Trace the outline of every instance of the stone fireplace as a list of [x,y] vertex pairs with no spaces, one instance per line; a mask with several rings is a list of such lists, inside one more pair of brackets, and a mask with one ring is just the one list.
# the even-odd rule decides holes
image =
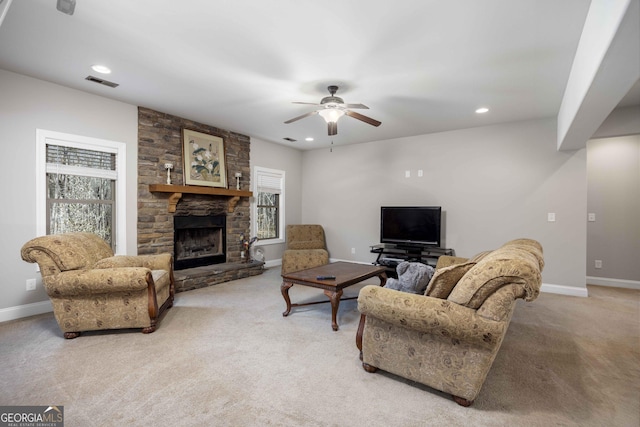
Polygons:
[[[243,262],[241,236],[250,236],[250,198],[245,196],[250,189],[250,137],[145,108],[138,107],[138,254],[172,253],[174,257],[174,275],[178,292],[212,285],[262,273],[264,262]],[[239,198],[232,194],[219,194],[214,191],[203,195],[198,186],[183,186],[182,129],[189,129],[221,137],[224,141],[227,181],[233,183],[234,174],[240,172],[244,178],[241,189],[245,192]],[[173,188],[166,185],[167,173],[164,163],[173,163],[171,174]],[[196,225],[185,227],[184,223],[195,219]],[[233,193],[233,190],[221,189],[221,193]],[[213,224],[209,222],[213,216],[217,218]],[[184,242],[190,237],[193,242]]]
[[222,263],[226,262],[226,215],[212,215],[210,216],[174,216],[174,269],[176,270]]

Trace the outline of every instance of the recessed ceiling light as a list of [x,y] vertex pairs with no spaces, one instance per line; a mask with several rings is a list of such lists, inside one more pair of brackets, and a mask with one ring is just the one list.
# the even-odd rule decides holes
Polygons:
[[305,140],[306,141],[310,142],[314,140],[314,138],[312,137],[309,137],[305,138]]
[[96,64],[98,65],[91,65],[93,66],[91,68],[95,71],[99,73],[106,74],[110,74],[111,72],[111,71],[107,66]]
[[479,109],[475,110],[476,113],[481,114],[485,113],[489,111],[489,109],[485,107],[481,107],[483,108],[477,108]]

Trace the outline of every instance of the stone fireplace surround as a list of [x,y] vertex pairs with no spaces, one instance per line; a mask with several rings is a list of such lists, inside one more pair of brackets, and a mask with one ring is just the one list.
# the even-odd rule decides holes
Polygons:
[[168,194],[149,192],[149,184],[166,184],[165,163],[172,163],[172,184],[183,185],[182,132],[184,128],[217,136],[223,138],[226,152],[227,183],[234,183],[233,177],[237,171],[242,173],[242,190],[250,190],[250,141],[249,137],[146,108],[138,107],[138,231],[137,242],[139,254],[174,253],[174,216],[197,216],[226,215],[226,262],[174,271],[177,292],[200,288],[240,278],[262,274],[264,262],[243,263],[241,257],[241,235],[250,236],[250,200],[243,196],[229,213],[229,197],[194,194],[184,194],[178,203],[174,213],[168,212]]

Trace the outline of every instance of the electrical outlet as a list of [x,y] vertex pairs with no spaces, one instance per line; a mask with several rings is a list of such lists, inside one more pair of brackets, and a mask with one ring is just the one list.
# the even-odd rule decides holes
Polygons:
[[595,222],[596,220],[596,214],[594,213],[588,213],[588,221],[591,222]]
[[410,178],[411,174],[410,170],[406,170],[405,173],[405,178]]
[[548,222],[554,222],[556,221],[556,217],[555,213],[548,213]]
[[602,267],[602,260],[595,260],[595,268],[597,269],[601,269]]
[[421,169],[419,170],[418,171],[418,177],[423,177],[423,170]]
[[26,290],[28,291],[32,291],[36,289],[36,279],[27,279],[26,282]]
[[355,254],[356,253],[356,249],[355,248],[351,248],[351,254]]

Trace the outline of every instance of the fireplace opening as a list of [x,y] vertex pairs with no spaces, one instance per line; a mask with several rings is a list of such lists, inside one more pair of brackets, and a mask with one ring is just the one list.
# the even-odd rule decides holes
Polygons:
[[177,270],[226,262],[226,215],[216,215],[214,216],[174,216],[174,269]]

